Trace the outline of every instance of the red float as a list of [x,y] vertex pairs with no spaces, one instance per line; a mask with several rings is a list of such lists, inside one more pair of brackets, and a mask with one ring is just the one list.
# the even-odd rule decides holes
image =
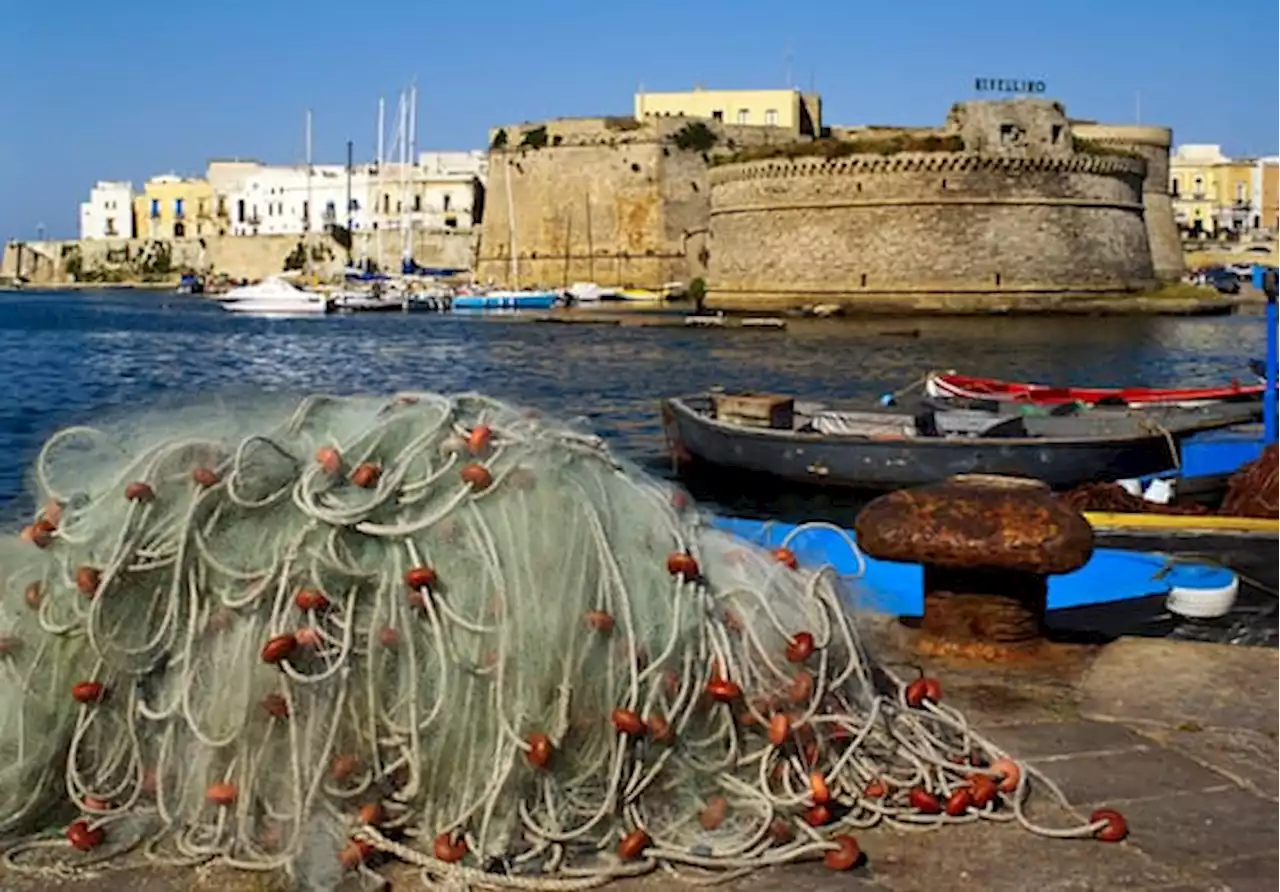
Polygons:
[[651,842],[648,836],[643,830],[634,830],[627,834],[620,843],[618,850],[618,855],[621,861],[632,861],[639,857]]
[[677,552],[668,556],[666,564],[667,570],[670,575],[683,577],[690,580],[698,578],[700,571],[699,565],[692,555],[685,552]]
[[924,814],[937,814],[941,812],[941,807],[936,796],[921,788],[914,788],[909,793],[908,800],[911,807]]
[[804,662],[813,654],[815,647],[815,640],[811,633],[802,631],[793,636],[786,647],[786,657],[789,662],[796,663]]
[[96,681],[84,681],[74,684],[71,691],[74,700],[83,704],[88,704],[100,702],[104,698],[105,690],[102,684]]
[[553,748],[549,739],[546,734],[539,732],[534,732],[527,737],[526,741],[529,747],[525,757],[531,766],[540,769],[545,768],[551,760],[553,753]]
[[798,568],[798,561],[796,555],[789,548],[777,548],[772,553],[773,559],[793,570]]
[[483,464],[471,463],[464,466],[460,471],[461,478],[466,484],[470,485],[473,491],[480,492],[489,488],[492,484],[492,476],[490,472]]
[[826,868],[837,871],[844,871],[852,869],[857,863],[861,856],[860,848],[855,838],[851,836],[842,834],[832,838],[831,842],[837,845],[837,849],[828,851],[824,854],[823,863]]
[[125,498],[130,502],[148,503],[154,500],[154,492],[151,486],[144,482],[134,482],[127,485],[124,492]]
[[1108,824],[1094,833],[1095,838],[1105,842],[1119,842],[1128,836],[1127,820],[1115,809],[1104,808],[1096,810],[1090,814],[1090,824],[1106,820]]
[[433,854],[436,859],[445,863],[455,863],[463,859],[469,851],[468,846],[464,838],[460,837],[455,841],[450,833],[440,833],[433,841]]
[[617,731],[622,734],[634,737],[643,736],[646,730],[646,725],[634,711],[619,708],[612,711],[611,720]]
[[276,664],[287,658],[296,649],[298,642],[295,636],[289,633],[272,637],[264,646],[261,652],[261,659],[268,664]]

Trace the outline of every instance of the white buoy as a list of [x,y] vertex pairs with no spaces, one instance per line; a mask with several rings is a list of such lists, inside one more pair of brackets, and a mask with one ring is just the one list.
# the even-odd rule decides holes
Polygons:
[[1229,613],[1236,601],[1239,589],[1239,579],[1233,574],[1229,584],[1215,587],[1199,587],[1175,586],[1171,588],[1166,600],[1166,608],[1171,612],[1191,619],[1212,619],[1222,617]]

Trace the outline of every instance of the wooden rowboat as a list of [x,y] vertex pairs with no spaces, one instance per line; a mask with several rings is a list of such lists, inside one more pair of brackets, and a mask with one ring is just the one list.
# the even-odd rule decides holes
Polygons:
[[1133,478],[1174,468],[1180,441],[1193,432],[1236,424],[1252,412],[1252,406],[1212,405],[1195,408],[1159,408],[1130,412],[1119,410],[1064,416],[1021,416],[969,410],[928,410],[917,415],[882,411],[855,411],[773,395],[709,393],[665,400],[662,405],[663,428],[676,466],[692,470],[698,465],[764,475],[808,484],[883,491],[935,482],[959,474],[983,473],[1030,477],[1064,490],[1089,482]]
[[925,393],[934,398],[1024,403],[1049,406],[1073,403],[1126,405],[1131,406],[1186,406],[1260,400],[1265,388],[1264,384],[1244,384],[1234,380],[1226,386],[1185,388],[1156,388],[1140,387],[1108,388],[1059,386],[1007,381],[948,373],[930,373],[925,380]]

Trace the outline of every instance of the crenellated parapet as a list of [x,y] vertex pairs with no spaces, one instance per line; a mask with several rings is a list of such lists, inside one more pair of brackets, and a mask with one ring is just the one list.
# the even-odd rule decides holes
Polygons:
[[917,152],[888,155],[850,155],[836,159],[814,158],[776,159],[721,164],[712,168],[710,179],[713,186],[740,180],[772,179],[794,177],[827,177],[932,173],[936,174],[977,172],[994,173],[1014,176],[1031,173],[1076,173],[1106,176],[1145,177],[1147,164],[1143,159],[1118,155],[1099,155],[1083,153],[1064,157],[1035,157],[989,156],[959,152]]

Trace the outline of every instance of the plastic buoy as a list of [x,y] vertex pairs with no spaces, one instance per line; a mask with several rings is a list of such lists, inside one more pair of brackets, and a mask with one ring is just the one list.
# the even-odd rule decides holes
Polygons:
[[1229,613],[1237,599],[1239,591],[1239,577],[1228,569],[1204,565],[1183,565],[1175,567],[1168,579],[1170,588],[1165,607],[1171,612],[1187,618],[1200,619],[1210,619],[1222,617]]

